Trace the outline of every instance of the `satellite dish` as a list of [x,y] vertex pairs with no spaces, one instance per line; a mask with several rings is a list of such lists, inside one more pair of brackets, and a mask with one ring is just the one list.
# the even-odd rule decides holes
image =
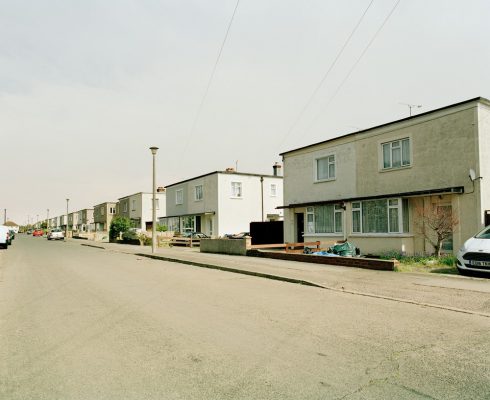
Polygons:
[[476,179],[476,175],[475,170],[470,168],[469,172],[469,176],[472,182],[473,181]]

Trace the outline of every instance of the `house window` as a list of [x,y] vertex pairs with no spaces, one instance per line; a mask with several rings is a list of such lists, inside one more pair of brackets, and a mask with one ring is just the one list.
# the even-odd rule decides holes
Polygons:
[[104,207],[101,207],[100,210],[100,214],[103,216],[105,212]]
[[409,231],[408,199],[402,199],[396,198],[392,199],[371,200],[352,203],[352,233],[400,233]]
[[270,187],[270,196],[272,197],[276,197],[277,195],[277,185],[275,184],[271,184]]
[[203,199],[203,187],[202,185],[199,185],[195,186],[195,191],[194,189],[195,197],[195,201],[199,201]]
[[316,160],[316,181],[332,180],[335,179],[336,170],[335,161],[335,155],[329,155],[329,156],[317,159]]
[[[156,197],[155,202],[156,208],[154,209],[159,210],[159,199],[157,198]],[[154,208],[153,207],[153,198],[150,198],[150,209]]]
[[180,190],[176,190],[175,195],[176,193],[176,204],[183,204],[183,189],[178,189]]
[[127,212],[128,210],[128,204],[129,203],[125,202],[123,204],[123,212]]
[[309,233],[343,233],[343,208],[339,205],[328,204],[328,205],[307,208],[306,231]]
[[136,211],[136,201],[134,198],[132,201],[132,211]]
[[110,207],[109,210],[110,214],[115,214],[116,212],[116,208],[114,207]]
[[231,196],[234,198],[241,198],[242,196],[242,183],[240,182],[231,182]]
[[383,169],[399,168],[411,165],[410,154],[410,141],[409,137],[404,139],[397,140],[382,144],[383,162]]
[[182,232],[194,232],[195,230],[195,216],[185,216],[187,217],[182,217]]

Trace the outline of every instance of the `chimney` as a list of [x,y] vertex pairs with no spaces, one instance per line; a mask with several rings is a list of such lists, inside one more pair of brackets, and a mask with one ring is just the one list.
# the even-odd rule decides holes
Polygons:
[[276,176],[280,176],[280,170],[282,167],[277,161],[273,166],[273,175]]
[[159,193],[165,192],[167,190],[163,187],[158,187],[156,191]]
[[235,172],[235,169],[233,167],[229,167],[228,169],[227,167],[225,171],[230,173]]

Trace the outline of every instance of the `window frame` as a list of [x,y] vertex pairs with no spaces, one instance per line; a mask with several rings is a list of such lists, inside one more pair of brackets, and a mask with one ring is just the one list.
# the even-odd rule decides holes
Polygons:
[[271,183],[270,186],[270,197],[277,197],[277,184],[275,183]]
[[[344,234],[344,208],[339,204],[325,204],[325,205],[316,207],[310,206],[306,208],[306,212],[305,225],[304,230],[306,235],[313,236],[311,235],[328,236],[340,236]],[[315,215],[315,208],[330,206],[334,205],[333,206],[332,210],[332,214],[333,232],[317,232],[316,220]],[[340,214],[339,225],[337,222],[337,218]]]
[[[314,178],[315,182],[326,182],[336,180],[337,170],[336,163],[337,159],[335,153],[331,153],[320,157],[316,157],[314,161]],[[319,170],[318,166],[320,161],[327,160],[327,178],[319,178]],[[330,166],[333,166],[333,175],[330,174]],[[334,161],[330,161],[331,158]]]
[[[373,200],[356,201],[351,203],[351,234],[358,235],[397,235],[410,234],[410,226],[409,222],[410,210],[409,202],[408,198],[395,197],[393,198],[377,199],[386,201],[386,210],[387,232],[364,232],[364,212],[363,203]],[[391,221],[390,210],[395,209],[397,210],[397,218],[396,222],[398,227],[398,231],[391,231]],[[354,213],[359,213],[359,218],[358,222],[359,226],[359,231],[354,230]],[[405,217],[405,208],[408,214]],[[392,203],[396,200],[396,204]],[[409,219],[405,222],[405,218]]]
[[[408,136],[380,143],[380,163],[381,171],[387,171],[408,168],[412,166],[412,139]],[[400,151],[400,165],[393,165],[393,153],[398,150]],[[408,143],[408,162],[404,161],[404,143]],[[388,150],[389,160],[388,164],[385,159],[385,146],[389,146]],[[399,144],[395,146],[395,144]]]
[[175,190],[175,204],[178,205],[182,205],[183,203],[184,198],[183,193],[183,188],[180,188]]
[[[230,185],[231,191],[231,198],[238,199],[244,198],[243,197],[243,186],[242,182],[236,181],[232,181]],[[235,190],[235,188],[239,188],[239,191]]]
[[[201,184],[194,186],[194,201],[202,201],[204,197],[203,189],[203,185]],[[200,188],[200,198],[198,195],[198,188]]]

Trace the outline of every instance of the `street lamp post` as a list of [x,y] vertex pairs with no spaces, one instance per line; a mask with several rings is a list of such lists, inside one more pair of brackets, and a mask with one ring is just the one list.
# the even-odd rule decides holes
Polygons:
[[150,147],[151,152],[153,157],[153,180],[152,191],[153,195],[152,200],[152,253],[156,253],[156,196],[156,172],[155,163],[156,155],[158,148],[159,147]]
[[69,202],[69,198],[67,198],[66,201],[67,205],[66,206],[66,213],[65,230],[65,240],[67,239],[68,235],[68,216]]

